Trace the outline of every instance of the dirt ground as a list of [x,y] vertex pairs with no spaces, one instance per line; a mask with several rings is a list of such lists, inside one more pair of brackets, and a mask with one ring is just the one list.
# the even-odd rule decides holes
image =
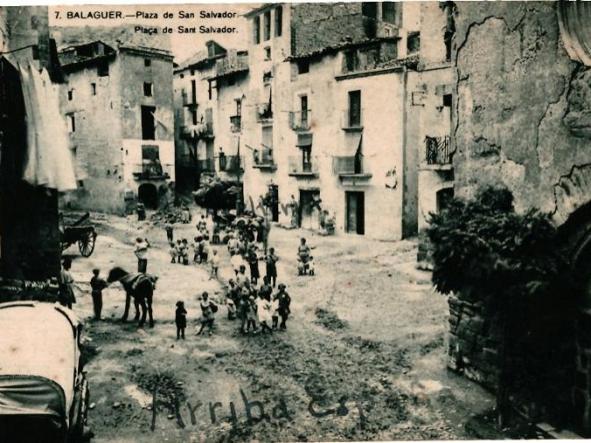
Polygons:
[[[210,280],[207,267],[170,264],[164,229],[147,221],[96,214],[91,215],[99,233],[94,254],[89,258],[81,258],[74,247],[65,252],[74,256],[73,274],[80,288],[75,311],[86,320],[86,332],[93,355],[87,366],[93,405],[88,418],[97,442],[126,442],[400,440],[494,438],[503,437],[474,424],[474,417],[482,416],[493,408],[493,396],[474,384],[445,370],[446,299],[432,290],[429,273],[415,269],[416,245],[414,241],[378,242],[355,236],[322,237],[306,231],[272,228],[270,242],[279,255],[279,281],[285,283],[292,298],[292,312],[287,331],[266,335],[244,336],[238,333],[238,322],[228,320],[223,305],[217,315],[215,333],[211,337],[195,335],[200,310],[198,296],[204,290],[223,302],[224,284],[231,274],[226,246],[215,246],[221,255],[221,280]],[[88,284],[93,267],[101,268],[104,276],[114,264],[134,272],[137,267],[132,244],[138,234],[151,241],[148,271],[159,276],[154,303],[155,328],[138,328],[134,322],[121,323],[125,294],[117,283],[105,291],[102,322],[91,321],[92,307]],[[296,250],[300,236],[305,236],[314,248],[317,276],[296,276]],[[174,314],[176,300],[184,300],[189,322],[186,341],[176,341]],[[175,225],[175,236],[191,239],[195,234],[195,225]]]

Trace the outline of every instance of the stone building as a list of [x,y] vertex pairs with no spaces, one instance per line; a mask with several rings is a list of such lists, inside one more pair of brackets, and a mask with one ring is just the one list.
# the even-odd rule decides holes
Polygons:
[[[572,351],[569,357],[563,359],[564,375],[561,381],[568,388],[548,399],[547,403],[570,405],[567,412],[576,426],[588,435],[591,431],[591,320],[589,316],[590,244],[591,213],[589,204],[591,193],[591,89],[591,15],[585,2],[548,3],[544,2],[478,3],[457,2],[455,20],[455,67],[453,145],[454,192],[457,196],[470,197],[483,185],[503,185],[512,191],[517,211],[536,208],[550,213],[564,240],[564,250],[571,261],[575,275],[583,280],[577,299],[579,310],[568,322],[577,326],[576,337],[561,344]],[[482,308],[461,295],[450,299],[451,312],[450,365],[472,378],[494,386],[495,348],[489,343],[490,323],[481,314]],[[569,294],[556,294],[558,302]]]
[[172,54],[167,50],[119,40],[114,43],[96,40],[67,46],[59,51],[60,62],[67,78],[62,97],[62,111],[68,120],[72,152],[76,160],[79,183],[79,188],[76,193],[67,197],[66,202],[73,207],[120,213],[131,210],[135,201],[141,201],[149,208],[156,208],[167,201],[175,178],[174,128],[173,116]]
[[[366,235],[373,238],[396,239],[416,233],[418,221],[418,156],[426,144],[418,133],[422,123],[413,100],[413,88],[423,90],[415,72],[420,54],[421,4],[384,2],[379,3],[319,4],[268,4],[247,13],[250,36],[247,51],[229,51],[210,41],[205,50],[175,69],[176,110],[181,116],[177,131],[177,163],[184,155],[189,165],[189,146],[195,146],[200,173],[210,169],[219,174],[219,157],[235,156],[240,166],[229,177],[243,182],[246,206],[258,207],[263,196],[272,195],[271,215],[274,221],[289,223],[291,215],[285,207],[293,195],[299,204],[298,220],[301,226],[318,229],[322,217],[334,217],[337,231]],[[445,78],[430,89],[443,101]],[[203,120],[207,123],[203,129],[190,126]]]
[[[37,68],[44,68],[49,71],[52,81],[59,81],[55,44],[49,39],[48,16],[47,7],[0,7],[0,242],[0,278],[43,281],[59,274],[61,252],[58,225],[58,192],[54,189],[32,186],[22,179],[27,156],[26,124],[34,124],[30,117],[25,120],[25,108],[21,81],[16,64],[23,66],[30,64]],[[57,109],[44,109],[43,112],[57,112]],[[5,297],[4,286],[0,291],[0,296]]]
[[175,106],[175,131],[177,186],[178,191],[192,191],[207,177],[218,176],[223,179],[240,185],[243,171],[243,161],[240,152],[240,136],[244,123],[242,119],[242,102],[247,92],[249,67],[247,52],[233,49],[226,49],[214,41],[208,41],[204,49],[175,67],[174,82]]

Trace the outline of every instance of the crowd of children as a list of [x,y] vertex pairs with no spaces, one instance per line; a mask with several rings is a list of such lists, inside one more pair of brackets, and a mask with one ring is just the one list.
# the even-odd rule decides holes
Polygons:
[[[220,258],[216,249],[212,247],[210,253],[209,236],[210,232],[215,231],[220,235],[220,243],[226,243],[235,277],[229,279],[225,301],[228,319],[240,321],[240,332],[244,334],[262,332],[270,333],[279,329],[285,330],[290,312],[291,299],[284,284],[278,284],[278,291],[273,291],[277,284],[277,263],[279,259],[273,247],[267,249],[265,235],[258,235],[261,224],[252,219],[242,219],[233,223],[224,230],[209,229],[208,218],[201,216],[196,226],[198,234],[193,245],[193,262],[200,264],[210,263],[210,279],[218,277]],[[201,313],[199,335],[206,330],[211,336],[218,307],[205,291],[200,298]],[[189,246],[185,239],[179,239],[176,244],[171,244],[170,254],[172,263],[188,264]],[[183,302],[179,300],[176,313],[177,339],[183,339],[187,313]],[[261,274],[258,261],[263,261],[265,265],[265,275],[260,283]],[[258,243],[262,243],[262,252]]]

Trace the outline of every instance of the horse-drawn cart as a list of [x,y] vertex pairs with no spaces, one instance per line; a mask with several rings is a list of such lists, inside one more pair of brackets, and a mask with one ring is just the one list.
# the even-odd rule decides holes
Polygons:
[[82,256],[88,257],[93,253],[95,245],[97,234],[94,226],[85,223],[90,217],[90,213],[85,213],[83,216],[70,225],[60,226],[61,236],[61,246],[63,251],[75,243],[78,243],[78,248]]

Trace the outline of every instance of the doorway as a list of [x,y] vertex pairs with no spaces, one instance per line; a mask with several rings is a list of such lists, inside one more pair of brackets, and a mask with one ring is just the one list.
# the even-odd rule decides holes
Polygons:
[[319,201],[320,199],[320,190],[300,190],[299,215],[299,223],[300,227],[308,229],[317,229],[319,226],[319,211],[314,202]]
[[274,185],[269,185],[270,205],[271,213],[273,222],[279,222],[279,198],[278,185],[272,184]]
[[351,233],[355,233],[361,235],[365,235],[364,202],[364,193],[356,191],[345,191],[346,201],[346,232]]
[[147,209],[158,209],[158,202],[159,198],[157,189],[155,185],[148,183],[139,186],[138,191],[138,197],[139,201],[143,203]]

